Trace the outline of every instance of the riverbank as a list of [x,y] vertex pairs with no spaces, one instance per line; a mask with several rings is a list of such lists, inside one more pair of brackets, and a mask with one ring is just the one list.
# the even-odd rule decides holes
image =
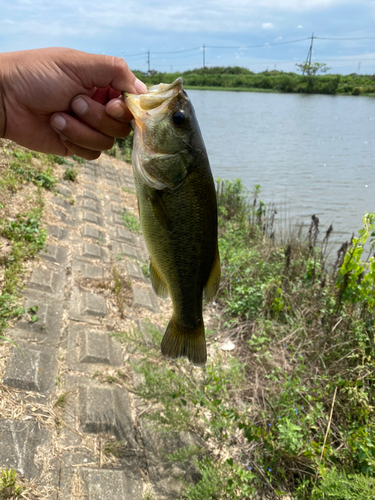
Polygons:
[[[149,416],[161,428],[192,430],[206,443],[171,455],[171,459],[183,464],[192,456],[203,477],[197,485],[186,489],[180,499],[199,500],[244,498],[280,498],[318,500],[324,497],[342,500],[343,491],[349,491],[351,500],[371,500],[375,494],[375,426],[373,402],[374,367],[375,361],[373,346],[375,262],[362,263],[362,246],[374,229],[375,216],[365,218],[362,235],[354,244],[341,247],[335,266],[328,269],[325,252],[332,230],[320,234],[318,218],[313,218],[309,231],[298,239],[290,239],[281,246],[274,241],[274,211],[268,211],[256,192],[250,200],[239,181],[222,183],[218,186],[220,249],[222,272],[221,286],[213,309],[205,307],[205,317],[215,319],[207,332],[211,355],[205,371],[201,373],[183,361],[171,365],[148,351],[147,363],[140,363],[137,370],[146,378],[141,397],[160,403],[160,408],[151,410]],[[155,331],[154,350],[162,337]]]
[[[109,500],[124,497],[131,488],[133,500],[160,500],[164,498],[190,500],[275,498],[317,500],[325,497],[342,500],[343,491],[350,491],[350,500],[370,500],[375,496],[374,349],[375,264],[362,262],[361,245],[373,230],[374,218],[368,217],[361,237],[352,250],[342,247],[335,266],[327,271],[325,251],[331,231],[321,234],[316,218],[306,235],[278,244],[273,233],[275,212],[266,208],[256,189],[250,199],[239,181],[218,184],[219,232],[222,279],[216,302],[204,307],[209,362],[203,371],[184,360],[168,361],[160,355],[160,341],[171,312],[171,302],[156,299],[147,277],[147,256],[137,223],[136,199],[130,166],[105,154],[99,161],[66,164],[64,159],[39,157],[4,143],[2,196],[1,249],[2,300],[10,277],[19,276],[12,303],[3,299],[0,317],[12,327],[5,334],[21,348],[24,358],[8,341],[0,344],[1,405],[0,410],[0,442],[8,442],[6,450],[0,450],[0,466],[11,484],[10,468],[17,469],[19,485],[25,497],[32,498],[33,490],[49,499],[96,498],[98,483]],[[37,246],[35,254],[26,252],[21,267],[13,268],[15,250],[28,241]],[[16,216],[38,203],[40,218]],[[5,475],[0,480],[0,496],[5,490]],[[42,180],[54,188],[43,191]],[[23,199],[13,203],[20,191]],[[19,298],[20,285],[26,285]]]
[[201,68],[184,72],[163,73],[153,72],[147,74],[135,71],[136,75],[148,85],[153,85],[162,82],[169,83],[182,76],[186,88],[214,90],[258,91],[292,93],[356,95],[374,96],[375,92],[375,80],[373,75],[363,75],[353,74],[349,75],[329,74],[318,74],[304,75],[291,72],[285,73],[277,70],[255,73],[245,68],[236,67],[232,68],[221,68]]

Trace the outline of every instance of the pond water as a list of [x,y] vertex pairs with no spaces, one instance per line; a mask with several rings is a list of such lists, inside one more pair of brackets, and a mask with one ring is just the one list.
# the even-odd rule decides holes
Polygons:
[[250,191],[256,183],[261,185],[261,198],[267,203],[275,203],[279,215],[292,224],[309,224],[312,214],[318,215],[323,229],[333,224],[335,241],[343,241],[360,228],[363,213],[375,211],[375,98],[364,97],[212,91],[188,90],[195,109],[208,152],[214,178],[231,179],[240,178]]

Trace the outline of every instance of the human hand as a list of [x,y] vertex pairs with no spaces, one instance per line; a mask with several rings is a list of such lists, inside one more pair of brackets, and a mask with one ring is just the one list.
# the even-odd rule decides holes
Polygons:
[[89,160],[99,157],[101,151],[109,149],[113,146],[114,138],[127,136],[130,130],[129,123],[132,117],[124,102],[118,98],[122,91],[141,93],[146,91],[146,86],[136,78],[122,58],[90,54],[71,49],[59,48],[49,48],[0,54],[0,137],[8,138],[29,149],[63,156],[75,154]]

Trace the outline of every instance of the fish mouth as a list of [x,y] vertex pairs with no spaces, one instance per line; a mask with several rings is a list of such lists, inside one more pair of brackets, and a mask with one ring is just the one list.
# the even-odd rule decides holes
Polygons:
[[[133,167],[146,185],[154,189],[160,190],[173,187],[158,179],[156,173],[145,165],[154,159],[172,157],[177,155],[161,149],[154,144],[152,146],[152,150],[150,143],[147,139],[147,127],[146,123],[150,120],[157,122],[163,120],[168,112],[171,101],[183,91],[183,79],[180,77],[173,82],[169,84],[160,83],[149,88],[147,93],[143,94],[134,94],[123,92],[123,96],[126,104],[133,116],[136,125],[134,135],[134,140],[137,146],[133,148]],[[184,92],[186,100],[188,98]]]
[[134,94],[123,92],[123,96],[126,103],[133,116],[136,123],[141,129],[143,128],[142,123],[145,118],[153,116],[154,118],[158,117],[162,118],[168,111],[168,105],[171,99],[179,94],[179,93],[183,88],[183,79],[180,77],[173,82],[169,84],[160,83],[149,88],[147,93],[143,94]]

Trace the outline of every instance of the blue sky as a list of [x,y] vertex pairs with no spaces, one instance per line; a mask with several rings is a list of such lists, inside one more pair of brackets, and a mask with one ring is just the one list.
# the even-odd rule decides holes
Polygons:
[[269,69],[292,71],[296,69],[295,64],[305,61],[310,45],[309,38],[314,31],[313,61],[326,63],[332,68],[331,72],[346,73],[356,72],[375,74],[375,0],[187,0],[179,2],[175,0],[98,0],[94,1],[64,0],[22,0],[6,1],[0,0],[0,52],[51,46],[65,46],[89,52],[116,55],[125,58],[132,69],[148,70],[147,51],[151,52],[151,69],[162,71],[181,71],[203,66],[203,45],[207,45],[205,56],[207,66],[222,66],[239,65],[257,72]]

